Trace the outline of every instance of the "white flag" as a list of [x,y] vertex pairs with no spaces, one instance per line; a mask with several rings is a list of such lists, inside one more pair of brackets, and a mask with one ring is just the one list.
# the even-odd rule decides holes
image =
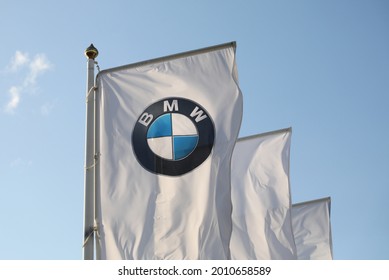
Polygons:
[[321,199],[295,204],[292,207],[292,220],[294,236],[297,249],[297,255],[299,260],[329,260],[333,259],[332,252],[332,243],[330,219],[330,212],[331,200],[329,197]]
[[235,147],[232,159],[232,198],[233,210],[232,214],[233,228],[230,247],[232,259],[240,260],[249,259],[296,259],[296,253],[291,222],[291,205],[289,175],[291,128],[239,139]]
[[239,131],[242,115],[242,96],[238,86],[235,59],[235,42],[99,72],[97,79],[97,116],[99,135],[97,146],[100,158],[97,167],[97,217],[102,259],[226,259],[230,258],[229,243],[232,228],[231,215],[230,165],[233,148]]

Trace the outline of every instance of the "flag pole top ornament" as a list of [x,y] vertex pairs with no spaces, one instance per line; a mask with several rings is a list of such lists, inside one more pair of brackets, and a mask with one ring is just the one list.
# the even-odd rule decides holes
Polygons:
[[86,52],[84,52],[87,58],[90,59],[95,59],[98,55],[98,51],[94,46],[92,43],[85,51]]

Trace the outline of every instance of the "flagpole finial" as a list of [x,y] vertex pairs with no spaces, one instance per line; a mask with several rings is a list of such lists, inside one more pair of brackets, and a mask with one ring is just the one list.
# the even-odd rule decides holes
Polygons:
[[90,59],[95,59],[98,55],[98,51],[94,46],[92,43],[85,51],[86,52],[84,52],[87,58]]

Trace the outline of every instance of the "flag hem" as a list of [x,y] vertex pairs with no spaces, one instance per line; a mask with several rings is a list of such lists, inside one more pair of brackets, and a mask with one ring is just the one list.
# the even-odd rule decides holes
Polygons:
[[253,138],[262,137],[270,135],[277,134],[284,132],[292,132],[292,127],[288,127],[288,128],[281,129],[273,131],[265,132],[266,133],[261,133],[253,135],[246,136],[238,138],[237,141],[241,142],[242,141],[248,140]]
[[293,203],[292,206],[298,206],[307,205],[313,203],[320,202],[324,202],[326,201],[331,202],[331,197],[329,196],[330,197],[325,197],[313,200],[305,201],[297,203]]
[[232,41],[232,42],[221,44],[203,48],[198,49],[165,56],[148,60],[138,62],[130,64],[119,66],[102,70],[97,74],[96,79],[97,81],[98,76],[107,73],[114,71],[117,71],[125,69],[129,69],[143,66],[158,63],[190,56],[196,55],[212,51],[215,51],[232,47],[235,52],[237,46],[236,41]]

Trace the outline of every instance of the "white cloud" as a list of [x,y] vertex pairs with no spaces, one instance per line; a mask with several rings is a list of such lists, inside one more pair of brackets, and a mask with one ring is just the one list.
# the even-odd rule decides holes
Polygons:
[[37,77],[42,74],[47,70],[51,68],[51,64],[44,54],[39,54],[34,57],[34,58],[29,64],[29,71],[24,81],[25,86],[35,85]]
[[10,99],[5,108],[5,112],[10,114],[14,113],[14,110],[18,107],[20,100],[20,88],[14,86],[9,89],[9,91]]
[[[20,103],[21,99],[23,93],[27,91],[33,91],[35,86],[37,82],[37,78],[53,66],[47,58],[45,54],[36,54],[32,60],[28,53],[24,53],[20,51],[16,51],[14,56],[12,57],[11,61],[7,67],[8,72],[16,73],[20,73],[21,70],[27,68],[27,73],[22,72],[24,76],[20,84],[11,86],[9,90],[9,100],[5,106],[4,112],[11,114],[15,112]],[[42,114],[48,114],[51,109],[50,106],[46,105],[45,108],[41,108]]]
[[24,53],[20,51],[16,51],[14,57],[12,58],[10,63],[7,68],[11,71],[14,72],[18,71],[21,67],[26,66],[29,62],[30,61],[28,53]]

